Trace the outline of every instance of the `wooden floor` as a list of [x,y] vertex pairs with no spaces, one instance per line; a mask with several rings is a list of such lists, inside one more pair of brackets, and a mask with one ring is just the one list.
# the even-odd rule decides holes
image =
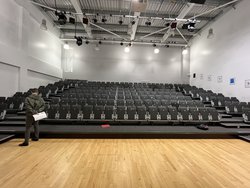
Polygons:
[[0,145],[0,188],[37,188],[42,187],[47,188],[51,187],[60,188],[72,188],[76,187],[89,188],[97,187],[104,188],[141,188],[139,187],[172,188],[176,187],[185,188],[207,187],[216,188],[224,187],[227,188],[250,188],[250,144],[241,140],[233,139],[220,139],[216,140],[210,139],[198,139],[194,140],[190,139],[42,139],[38,142],[31,142],[30,146],[25,148],[21,148],[17,146],[22,140],[15,139]]

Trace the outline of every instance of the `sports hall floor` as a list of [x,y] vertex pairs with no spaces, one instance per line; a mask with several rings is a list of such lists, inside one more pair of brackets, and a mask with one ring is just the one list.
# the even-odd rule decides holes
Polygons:
[[17,145],[23,141],[22,139],[14,139],[0,145],[0,188],[47,188],[51,187],[60,188],[72,188],[76,187],[87,188],[138,188],[142,187],[149,188],[196,188],[200,187],[205,188],[218,188],[222,187],[227,188],[250,188],[250,143],[237,139],[42,139],[38,142],[31,142],[29,147],[22,148]]

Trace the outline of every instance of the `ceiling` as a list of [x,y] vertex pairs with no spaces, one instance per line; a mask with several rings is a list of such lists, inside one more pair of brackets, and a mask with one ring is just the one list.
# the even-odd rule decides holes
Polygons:
[[[76,36],[82,36],[85,40],[110,41],[129,41],[148,43],[160,43],[164,45],[184,45],[204,27],[212,21],[226,9],[235,4],[232,4],[197,17],[197,21],[194,31],[190,32],[186,29],[181,29],[184,21],[180,22],[178,20],[177,29],[179,30],[174,29],[174,35],[169,35],[163,40],[164,34],[168,33],[172,29],[166,28],[166,24],[174,22],[166,19],[169,18],[178,18],[189,19],[200,14],[232,1],[233,0],[206,0],[205,4],[192,4],[191,8],[187,0],[142,0],[146,2],[145,10],[139,12],[140,17],[128,17],[130,16],[139,15],[133,8],[135,0],[57,0],[55,5],[55,0],[32,0],[39,7],[41,11],[46,13],[60,30],[62,34],[60,37],[65,40],[68,39],[74,39],[75,33],[75,25],[68,23],[64,25],[59,25],[58,18],[55,14],[55,11],[39,6],[39,4],[63,11],[75,13],[80,13],[79,11],[85,14],[91,24],[85,25],[81,22],[82,14],[72,15],[77,17],[76,32]],[[138,20],[138,24],[131,25],[132,20]],[[144,24],[148,21],[152,22],[149,27]],[[131,29],[136,35],[131,39]],[[107,20],[105,23],[101,21],[104,15]],[[123,24],[118,24],[119,20],[123,20]],[[116,35],[110,33],[104,30],[105,29],[116,34]],[[98,20],[95,24],[93,20],[95,18]],[[162,31],[153,34],[151,33],[160,30]],[[145,37],[144,36],[150,34],[152,35]],[[86,27],[88,31],[86,33]]]

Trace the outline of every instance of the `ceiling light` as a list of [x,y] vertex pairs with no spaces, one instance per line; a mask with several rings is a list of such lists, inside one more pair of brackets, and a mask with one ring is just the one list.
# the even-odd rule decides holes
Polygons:
[[161,51],[157,48],[155,48],[154,51],[155,54],[157,54]]
[[215,36],[212,28],[210,28],[208,32],[208,34],[207,39],[211,39],[215,37],[213,36]]
[[41,22],[40,29],[43,30],[47,30],[46,20],[44,19],[42,19],[42,24]]
[[67,21],[67,18],[63,12],[57,12],[56,10],[55,15],[58,17],[58,21],[60,25],[65,25]]
[[127,45],[127,47],[125,47],[124,51],[127,53],[131,52],[130,51],[130,49]]
[[186,49],[185,48],[182,52],[182,55],[187,55],[188,54],[188,50]]
[[69,48],[70,50],[70,47],[68,43],[66,42],[64,45],[64,49],[68,50]]

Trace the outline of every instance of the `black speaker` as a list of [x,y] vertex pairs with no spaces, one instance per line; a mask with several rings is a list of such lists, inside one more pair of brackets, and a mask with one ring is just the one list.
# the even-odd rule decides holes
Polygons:
[[84,24],[86,24],[87,26],[88,22],[88,19],[87,18],[83,18],[83,20],[82,20]]
[[203,4],[207,1],[205,0],[190,0],[190,3]]
[[193,78],[196,78],[196,73],[194,73],[193,76]]

